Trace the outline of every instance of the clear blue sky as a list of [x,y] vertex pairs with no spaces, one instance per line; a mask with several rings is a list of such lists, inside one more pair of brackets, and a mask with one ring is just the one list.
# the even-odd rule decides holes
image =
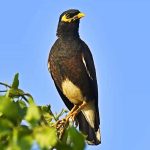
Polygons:
[[80,27],[80,33],[81,37],[89,46],[93,54],[97,71],[97,75],[99,88],[99,103],[101,119],[102,144],[96,147],[87,146],[86,150],[150,150],[150,2],[142,0],[135,1],[131,0],[122,1],[92,0],[45,0],[41,1],[37,0],[27,0],[23,1],[17,0],[6,0],[0,2],[0,81],[11,83],[13,76],[16,72],[20,72],[20,87],[33,95],[38,105],[52,104],[52,110],[58,112],[60,109],[65,107],[58,94],[55,88],[52,80],[47,69],[47,59],[50,48],[56,39],[55,35],[59,16],[62,11],[71,8],[77,8],[86,14],[86,17],[81,20]]

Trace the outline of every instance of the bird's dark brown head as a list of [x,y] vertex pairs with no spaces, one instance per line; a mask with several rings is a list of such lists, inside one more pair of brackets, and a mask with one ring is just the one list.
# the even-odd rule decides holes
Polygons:
[[78,32],[80,19],[85,16],[85,15],[78,10],[74,9],[70,9],[66,11],[61,14],[59,20],[57,31],[57,36],[60,37],[79,37],[79,33]]

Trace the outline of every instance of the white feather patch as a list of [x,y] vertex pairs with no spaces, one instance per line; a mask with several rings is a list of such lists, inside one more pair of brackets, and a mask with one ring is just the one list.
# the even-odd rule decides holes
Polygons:
[[86,119],[92,128],[94,128],[95,116],[95,109],[93,101],[89,101],[91,102],[88,102],[84,108],[83,107],[82,111]]
[[96,137],[99,142],[101,142],[101,138],[100,129],[98,129],[96,133]]
[[93,80],[92,76],[91,76],[86,64],[86,62],[83,55],[82,56],[82,60],[84,65],[86,69],[86,71],[89,77]]
[[47,67],[48,65],[48,69],[50,72],[50,63],[48,61]]

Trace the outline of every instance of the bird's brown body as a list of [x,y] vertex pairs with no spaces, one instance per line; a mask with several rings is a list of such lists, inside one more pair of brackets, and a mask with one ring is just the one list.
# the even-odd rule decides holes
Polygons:
[[[90,81],[89,78],[89,76],[86,71],[82,58],[84,54],[82,49],[88,48],[83,41],[75,41],[76,42],[68,41],[64,46],[64,43],[59,41],[55,41],[57,42],[54,45],[54,52],[52,47],[51,52],[51,56],[49,61],[50,63],[52,75],[54,79],[55,82],[60,89],[63,90],[62,87],[62,81],[66,80],[67,77],[70,81],[72,81],[78,88],[79,86],[81,90],[83,95],[84,96],[88,97],[90,99],[95,99],[95,96],[97,96],[92,94],[95,93],[94,89],[90,83],[91,82],[84,82],[86,81]],[[70,45],[76,45],[79,47],[74,47],[70,48]],[[66,49],[71,49],[71,53],[70,51],[66,52]],[[58,47],[56,51],[57,44],[58,46],[59,44],[59,49]],[[62,45],[60,44],[63,43]],[[82,44],[80,43],[82,42]],[[92,61],[91,63],[93,63]]]

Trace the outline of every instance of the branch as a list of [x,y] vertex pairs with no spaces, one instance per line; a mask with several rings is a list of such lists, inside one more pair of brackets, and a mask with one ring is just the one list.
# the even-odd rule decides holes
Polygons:
[[11,86],[5,83],[1,82],[0,81],[0,85],[1,85],[11,88]]

